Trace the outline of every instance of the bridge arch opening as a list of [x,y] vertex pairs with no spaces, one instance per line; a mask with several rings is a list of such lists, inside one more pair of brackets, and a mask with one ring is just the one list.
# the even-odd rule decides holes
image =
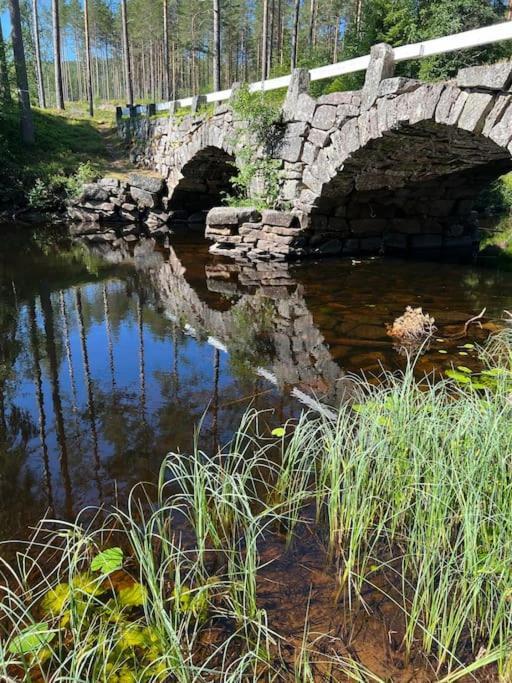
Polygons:
[[175,210],[183,210],[190,216],[196,216],[205,215],[208,210],[221,204],[225,194],[233,191],[231,179],[235,172],[235,160],[233,156],[220,148],[212,146],[208,146],[195,154],[193,158],[186,163],[181,170],[181,177],[170,197],[169,208]]
[[473,211],[475,201],[483,189],[512,167],[509,153],[487,137],[454,127],[443,126],[430,121],[386,131],[382,137],[371,140],[348,158],[335,176],[323,186],[311,215],[312,243],[320,245],[329,243],[333,252],[350,254],[389,251],[439,251],[446,248],[471,251],[478,238],[477,220]]

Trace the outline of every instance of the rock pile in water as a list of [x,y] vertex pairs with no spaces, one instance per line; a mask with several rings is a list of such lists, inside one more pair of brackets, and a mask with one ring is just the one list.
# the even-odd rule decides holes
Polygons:
[[92,242],[112,242],[121,237],[128,241],[136,241],[140,235],[149,235],[153,237],[164,237],[170,233],[172,224],[187,223],[204,225],[206,213],[202,211],[191,215],[184,211],[170,208],[169,199],[165,194],[166,187],[162,177],[140,173],[131,173],[126,180],[113,177],[106,177],[84,186],[80,195],[77,199],[70,202],[67,211],[68,217],[72,222],[71,233],[74,237],[82,235]]

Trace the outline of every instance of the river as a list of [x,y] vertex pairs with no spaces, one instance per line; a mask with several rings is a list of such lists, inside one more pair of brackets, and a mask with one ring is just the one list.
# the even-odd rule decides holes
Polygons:
[[376,377],[383,369],[400,370],[407,358],[386,333],[386,327],[410,305],[420,306],[437,320],[436,337],[417,361],[417,372],[441,372],[453,364],[477,365],[477,351],[472,347],[489,333],[473,325],[468,337],[460,338],[463,323],[486,307],[486,321],[497,321],[512,300],[512,272],[494,267],[381,259],[334,259],[291,265],[240,265],[210,256],[204,239],[197,233],[176,234],[165,248],[148,240],[128,249],[72,244],[65,238],[48,240],[47,233],[22,229],[10,234],[4,228],[0,250],[1,331],[0,352],[0,539],[25,537],[43,515],[71,519],[86,505],[122,504],[133,483],[155,480],[163,456],[170,451],[178,453],[191,449],[195,426],[203,448],[213,450],[230,439],[244,410],[250,406],[267,411],[264,420],[271,427],[297,415],[304,406],[325,411],[345,399],[353,384],[352,373]]

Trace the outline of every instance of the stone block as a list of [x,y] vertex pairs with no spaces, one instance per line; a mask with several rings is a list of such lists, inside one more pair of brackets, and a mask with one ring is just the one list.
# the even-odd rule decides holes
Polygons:
[[295,120],[298,100],[301,94],[307,94],[309,89],[310,81],[310,77],[309,70],[304,68],[294,69],[291,76],[285,100],[282,109],[283,121],[291,121]]
[[290,201],[296,198],[298,195],[301,184],[298,180],[286,180],[283,184],[281,189],[281,193],[282,197],[285,201]]
[[402,77],[396,77],[392,78],[387,78],[381,81],[378,88],[378,97],[391,96],[395,96],[413,91],[421,86],[421,81],[414,79]]
[[466,101],[463,109],[458,121],[458,127],[471,132],[480,133],[483,129],[486,118],[492,109],[493,105],[493,96],[488,93],[470,93]]
[[264,210],[261,215],[261,222],[265,225],[278,226],[288,228],[297,224],[297,217],[293,214],[289,212],[274,210]]
[[247,222],[254,223],[261,221],[261,213],[254,208],[224,207],[215,207],[209,211],[206,219],[208,226],[237,226]]
[[384,232],[388,226],[388,222],[386,219],[378,218],[364,218],[362,219],[352,219],[349,223],[351,231],[355,234],[362,235],[369,235],[380,234]]
[[486,65],[468,67],[460,69],[457,75],[457,85],[461,88],[475,88],[496,91],[509,89],[512,83],[512,61],[505,61],[497,63]]
[[383,241],[382,237],[368,237],[360,239],[359,245],[361,252],[375,253],[379,252],[383,247]]
[[370,63],[366,72],[365,81],[362,91],[362,107],[363,111],[370,109],[373,105],[377,98],[380,84],[384,79],[392,78],[394,71],[394,61],[392,46],[383,43],[372,46],[370,54]]
[[328,130],[333,127],[336,119],[336,107],[331,105],[321,105],[316,108],[314,116],[312,122],[312,127],[317,129],[324,130]]
[[329,239],[315,247],[314,252],[319,254],[326,255],[336,255],[341,253],[343,248],[343,244],[342,240],[335,238]]
[[159,176],[137,173],[130,173],[128,177],[129,185],[153,194],[158,194],[163,190],[164,184],[163,179]]
[[90,183],[84,185],[81,192],[79,199],[80,202],[93,201],[99,202],[103,202],[108,201],[110,195],[108,191],[103,187],[96,183]]
[[449,85],[443,90],[436,108],[435,115],[435,122],[448,125],[455,125],[463,109],[469,93],[467,93],[454,86]]
[[301,158],[304,163],[309,164],[313,163],[317,157],[318,152],[319,148],[312,144],[307,140],[304,144]]
[[328,132],[314,128],[312,128],[309,133],[308,137],[308,141],[314,145],[318,147],[322,148],[328,145],[330,141],[330,135]]
[[155,208],[158,204],[158,195],[152,194],[152,193],[137,187],[130,187],[130,194],[132,198],[136,203],[139,208]]
[[493,140],[497,144],[503,147],[506,147],[512,138],[512,105],[510,102],[508,106],[502,114],[500,119],[492,128],[489,133],[489,138]]
[[419,234],[422,229],[421,221],[417,218],[410,217],[412,218],[395,218],[389,221],[389,226],[390,230],[400,233],[407,234]]
[[319,105],[326,104],[337,106],[340,105],[354,105],[359,106],[361,102],[361,94],[357,91],[344,91],[342,92],[335,92],[320,96],[317,101]]

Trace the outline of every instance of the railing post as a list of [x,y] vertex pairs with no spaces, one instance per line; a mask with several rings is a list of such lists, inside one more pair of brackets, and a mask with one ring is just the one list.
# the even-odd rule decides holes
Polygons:
[[194,96],[192,99],[191,112],[195,114],[196,113],[197,113],[201,106],[206,105],[207,101],[207,99],[205,95],[197,95],[199,96]]
[[152,103],[147,105],[147,112],[146,112],[148,117],[154,116],[156,113],[156,104],[154,103]]
[[127,105],[127,106],[129,110],[129,114],[130,118],[135,118],[137,115],[137,106],[135,105]]
[[171,117],[176,114],[180,107],[180,105],[178,101],[174,100],[169,103],[169,117]]
[[122,107],[118,106],[116,106],[116,124],[118,125],[122,119],[123,115],[123,111]]
[[377,99],[380,84],[382,80],[393,77],[394,73],[394,52],[392,47],[384,42],[376,45],[372,46],[370,53],[370,62],[366,73],[364,85],[362,91],[362,107],[363,111],[370,109]]
[[282,109],[284,119],[293,119],[297,106],[299,96],[303,94],[307,94],[309,90],[310,80],[310,75],[308,69],[300,68],[292,72],[284,104]]

